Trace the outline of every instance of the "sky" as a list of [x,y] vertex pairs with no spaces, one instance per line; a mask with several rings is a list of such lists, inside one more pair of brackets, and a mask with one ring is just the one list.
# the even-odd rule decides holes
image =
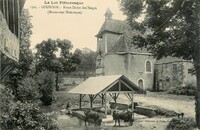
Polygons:
[[[83,49],[82,48],[86,47],[96,52],[96,47],[97,41],[95,36],[98,32],[102,25],[105,19],[104,14],[109,7],[113,14],[113,19],[125,20],[126,16],[124,16],[122,12],[119,5],[118,0],[62,0],[27,0],[23,8],[29,9],[30,15],[33,16],[31,21],[33,25],[32,29],[33,33],[31,37],[31,49],[34,49],[36,44],[40,43],[44,40],[46,40],[49,38],[56,39],[58,38],[63,39],[67,39],[71,41],[74,47],[73,50],[77,48]],[[67,10],[80,12],[81,10],[83,14],[53,14],[55,13],[48,14],[48,10],[55,11],[67,11]],[[83,5],[79,5],[59,4],[60,1],[65,2],[83,2]],[[70,8],[80,7],[84,6],[87,7],[86,10],[80,9],[63,9],[63,6]],[[59,6],[59,9],[55,9],[55,6]],[[87,8],[90,7],[94,7],[93,10]],[[52,7],[53,5],[54,9],[46,9]]]

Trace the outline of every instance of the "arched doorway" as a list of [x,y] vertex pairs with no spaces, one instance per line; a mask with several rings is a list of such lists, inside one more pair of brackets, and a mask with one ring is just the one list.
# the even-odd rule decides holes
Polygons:
[[142,79],[139,79],[138,82],[138,86],[143,89],[144,89],[144,83]]

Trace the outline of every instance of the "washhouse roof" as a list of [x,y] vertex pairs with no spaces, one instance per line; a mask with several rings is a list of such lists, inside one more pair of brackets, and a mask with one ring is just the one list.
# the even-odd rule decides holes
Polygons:
[[111,92],[129,92],[140,93],[144,93],[144,91],[139,87],[131,81],[126,77],[123,75],[113,75],[109,76],[105,76],[91,77],[86,80],[82,83],[71,90],[67,93],[82,94],[88,94],[95,95],[100,93]]

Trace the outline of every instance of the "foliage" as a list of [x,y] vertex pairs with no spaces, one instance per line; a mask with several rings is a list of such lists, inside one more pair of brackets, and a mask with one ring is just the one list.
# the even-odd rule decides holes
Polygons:
[[22,103],[19,101],[13,105],[12,110],[7,113],[4,113],[1,118],[1,128],[6,130],[11,129],[21,130],[19,129],[27,130],[25,129],[34,130],[42,130],[40,129],[47,130],[56,130],[58,129],[57,125],[54,120],[49,118],[46,114],[42,113],[37,104],[29,103]]
[[[58,73],[63,72],[71,72],[76,70],[77,66],[80,62],[80,57],[79,59],[78,55],[71,53],[70,51],[72,48],[73,47],[70,41],[65,39],[63,40],[58,39],[56,40],[48,39],[47,41],[43,41],[39,44],[36,45],[37,52],[36,55],[37,64],[36,65],[36,71],[37,73],[42,71],[47,70],[55,72],[57,74],[55,80],[56,78],[56,90],[59,90],[58,81]],[[60,50],[60,57],[56,56],[58,55],[59,48]]]
[[32,51],[28,48],[30,48],[30,42],[31,44],[30,38],[32,34],[32,26],[33,28],[31,21],[32,16],[30,16],[28,9],[23,9],[21,13],[21,15],[19,21],[19,28],[20,26],[19,30],[20,34],[19,40],[20,44],[20,51],[19,62],[17,66],[18,74],[19,72],[22,77],[25,77],[28,72],[29,70],[30,72],[30,66],[33,60]]
[[95,73],[96,61],[96,56],[97,56],[95,52],[87,48],[83,48],[82,50],[78,49],[75,50],[74,54],[79,55],[79,56],[81,59],[81,61],[77,68],[77,73],[84,73],[85,78],[88,74],[89,73]]
[[30,66],[33,60],[33,58],[31,50],[29,49],[30,45],[30,39],[32,32],[32,30],[31,30],[33,26],[32,27],[31,20],[32,16],[30,16],[29,12],[27,9],[23,9],[21,13],[21,15],[19,19],[19,41],[20,47],[19,58],[19,62],[15,64],[15,70],[12,72],[10,74],[6,83],[9,87],[11,90],[12,88],[13,93],[16,97],[17,99],[17,90],[19,81],[24,77],[25,77],[30,70]]
[[1,88],[0,91],[0,98],[1,96],[0,101],[0,115],[2,115],[2,113],[5,113],[10,111],[12,105],[12,101],[14,97],[12,94],[12,91],[9,89]]
[[195,122],[193,118],[173,118],[169,123],[167,127],[167,130],[194,130],[194,129],[196,126]]
[[174,87],[170,88],[167,92],[168,94],[183,95],[194,96],[195,94],[196,87],[192,85],[186,85],[188,86],[180,87],[182,86],[178,87]]
[[[158,59],[163,57],[170,56],[176,57],[188,60],[193,60],[194,65],[194,69],[196,73],[197,80],[196,103],[196,121],[199,129],[200,127],[200,68],[200,43],[199,45],[200,39],[200,23],[199,25],[200,18],[200,14],[199,10],[200,8],[200,4],[199,0],[138,0],[122,0],[122,9],[124,13],[128,16],[128,22],[131,26],[133,30],[139,30],[140,32],[139,34],[132,37],[132,43],[140,47],[145,47]],[[145,11],[145,19],[141,23],[137,23],[136,20],[139,16],[143,14]]]
[[30,77],[27,77],[23,79],[19,85],[18,89],[17,90],[18,94],[16,95],[18,95],[18,99],[22,102],[26,101],[27,102],[37,101],[41,96],[41,94],[39,92],[39,87],[34,78]]
[[55,80],[56,74],[54,72],[48,71],[47,70],[42,72],[41,72],[37,74],[36,79],[36,81],[39,87],[39,92],[41,93],[41,97],[40,99],[43,103],[45,105],[51,105],[54,99],[55,82]]

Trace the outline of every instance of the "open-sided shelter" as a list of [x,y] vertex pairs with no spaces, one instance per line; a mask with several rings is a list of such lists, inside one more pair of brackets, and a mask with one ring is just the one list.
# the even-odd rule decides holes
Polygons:
[[123,75],[113,75],[109,76],[105,76],[91,77],[86,80],[82,83],[74,88],[67,93],[71,93],[78,94],[80,95],[80,100],[79,104],[81,109],[81,102],[85,95],[89,95],[90,102],[90,106],[92,109],[92,104],[95,98],[98,96],[102,99],[102,105],[105,105],[105,114],[107,114],[107,108],[106,106],[107,100],[106,96],[109,94],[113,99],[115,102],[116,104],[116,101],[120,93],[121,93],[125,94],[132,104],[132,109],[134,108],[133,94],[136,93],[142,93],[144,92],[141,88],[136,85],[126,77]]

